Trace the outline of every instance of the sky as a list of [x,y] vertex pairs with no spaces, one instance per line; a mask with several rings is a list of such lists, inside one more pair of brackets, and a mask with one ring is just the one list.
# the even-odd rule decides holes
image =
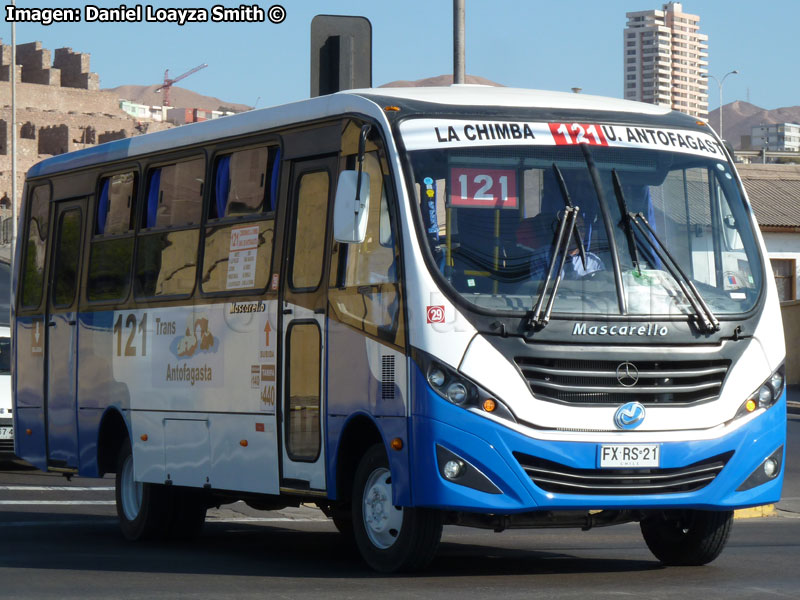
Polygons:
[[[205,62],[208,67],[179,82],[178,86],[228,102],[263,107],[308,98],[310,91],[310,21],[316,14],[363,15],[371,21],[373,34],[373,85],[452,73],[452,0],[280,0],[255,3],[266,11],[277,2],[286,10],[282,23],[144,23],[60,23],[47,26],[30,23],[16,23],[16,43],[39,41],[49,50],[64,47],[91,54],[91,71],[99,73],[101,89],[127,84],[150,85],[162,82],[166,68],[173,78]],[[627,12],[662,8],[662,0],[466,0],[466,71],[507,86],[566,91],[579,86],[584,93],[616,97],[623,96],[623,33]],[[686,0],[682,10],[701,16],[700,32],[709,35],[709,73],[719,78],[736,69],[740,74],[727,76],[723,89],[723,104],[742,99],[766,109],[800,105],[800,80],[796,63],[798,53],[796,25],[800,16],[800,0],[769,0],[760,2],[732,0]],[[215,2],[173,0],[151,4],[155,8],[210,8],[215,4],[238,8],[238,0],[219,0]],[[86,4],[69,0],[33,2],[17,0],[18,8],[78,7],[83,15]],[[4,44],[11,43],[11,25],[4,21],[0,23],[0,36]],[[712,82],[709,91],[710,110],[719,106],[719,90]],[[121,3],[98,1],[96,7],[119,7]]]

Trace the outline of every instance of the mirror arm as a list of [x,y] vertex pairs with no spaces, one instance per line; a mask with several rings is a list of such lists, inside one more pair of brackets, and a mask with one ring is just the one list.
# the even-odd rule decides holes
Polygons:
[[372,128],[371,124],[366,124],[361,127],[359,138],[358,153],[357,159],[358,165],[354,212],[359,213],[361,209],[361,200],[360,195],[362,176],[363,165],[366,141],[368,135]]

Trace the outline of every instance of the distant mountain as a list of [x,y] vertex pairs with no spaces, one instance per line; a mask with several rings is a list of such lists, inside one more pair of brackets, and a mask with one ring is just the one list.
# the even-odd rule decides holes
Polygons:
[[[445,74],[438,76],[411,81],[400,80],[384,84],[378,87],[420,87],[443,86],[448,86],[452,84],[453,80],[452,74]],[[466,84],[475,84],[501,87],[505,87],[500,84],[479,76],[469,75],[465,75]]]
[[[205,96],[177,86],[173,86],[170,91],[170,104],[175,107],[190,108],[199,108],[209,110],[216,110],[221,106],[230,107],[237,111],[245,111],[253,108],[246,105],[227,102],[214,97]],[[103,90],[104,91],[116,93],[119,98],[146,105],[158,106],[162,105],[164,100],[163,93],[154,92],[160,86],[156,84],[151,86],[131,85],[125,85]]]
[[[767,110],[743,101],[736,101],[723,106],[723,121],[724,137],[737,149],[741,149],[741,135],[751,135],[751,128],[762,124],[791,123],[800,123],[800,106],[786,107],[771,110]],[[709,114],[709,123],[716,131],[719,126],[719,109],[716,109]]]

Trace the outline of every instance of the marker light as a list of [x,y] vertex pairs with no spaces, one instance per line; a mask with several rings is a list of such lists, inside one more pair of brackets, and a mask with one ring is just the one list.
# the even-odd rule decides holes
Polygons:
[[240,446],[245,447],[249,446],[248,445],[248,441],[246,440],[241,440],[240,442]]
[[454,460],[450,460],[445,463],[443,468],[443,472],[446,478],[451,480],[455,479],[461,475],[464,467],[463,463],[459,461]]
[[484,399],[483,406],[484,411],[488,412],[492,412],[496,409],[497,405],[495,401],[493,399],[489,398],[485,400]]
[[389,112],[395,112],[400,111],[400,108],[397,106],[386,106],[385,108],[384,106],[384,111]]
[[462,404],[466,401],[468,393],[466,388],[463,384],[458,382],[454,382],[449,385],[446,392],[448,399],[455,404]]
[[403,446],[403,440],[400,438],[393,438],[390,444],[392,448],[396,451],[398,451],[402,450]]

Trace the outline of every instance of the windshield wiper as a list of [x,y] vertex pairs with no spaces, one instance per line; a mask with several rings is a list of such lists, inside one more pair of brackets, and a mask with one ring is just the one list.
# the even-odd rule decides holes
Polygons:
[[[564,178],[557,164],[553,163],[553,169],[557,179],[563,200],[567,208],[575,208],[572,203]],[[574,227],[573,230],[575,239],[580,255],[584,271],[587,267],[585,246],[583,242],[579,227]],[[575,218],[577,222],[577,213],[576,211]]]
[[647,220],[644,214],[640,213],[628,213],[630,220],[637,228],[641,236],[651,247],[677,283],[694,310],[698,325],[704,331],[712,332],[720,330],[720,323],[691,280],[682,269],[677,261],[664,243],[658,236]]
[[631,222],[631,217],[626,203],[617,171],[613,168],[612,173],[613,186],[622,218],[621,222],[623,226],[633,264],[633,265],[641,276],[641,267],[637,247]]
[[[549,321],[557,291],[563,276],[563,271],[568,251],[569,242],[573,235],[577,218],[580,208],[568,204],[560,220],[558,234],[553,253],[550,260],[544,286],[534,309],[529,315],[526,324],[528,328],[543,328]],[[554,280],[554,269],[558,261],[558,270]],[[553,280],[552,290],[548,296],[547,290]],[[546,308],[544,307],[545,297],[549,297]]]
[[[563,272],[569,247],[570,238],[574,238],[578,248],[584,271],[587,267],[586,251],[580,231],[576,225],[580,208],[573,205],[565,180],[557,164],[553,163],[553,168],[565,206],[565,211],[560,220],[559,231],[553,254],[550,261],[544,287],[535,307],[529,315],[527,323],[528,328],[543,327],[549,322],[557,291],[563,276]],[[559,256],[562,255],[551,292],[547,296],[547,290],[553,277],[553,271]],[[545,297],[548,297],[546,309],[544,306]]]

